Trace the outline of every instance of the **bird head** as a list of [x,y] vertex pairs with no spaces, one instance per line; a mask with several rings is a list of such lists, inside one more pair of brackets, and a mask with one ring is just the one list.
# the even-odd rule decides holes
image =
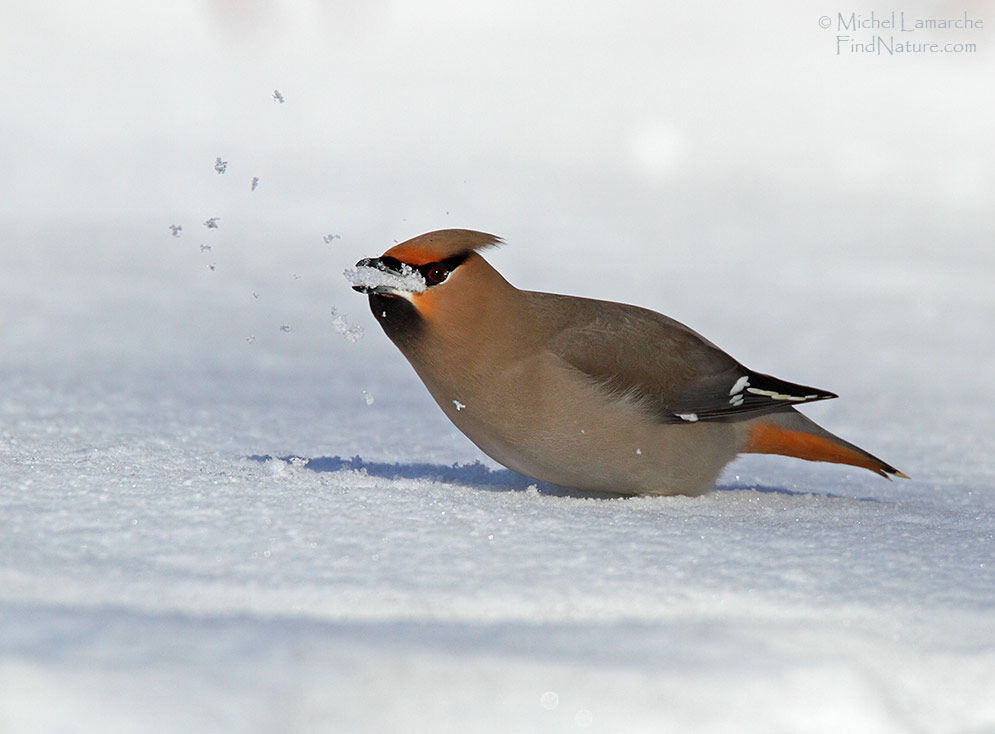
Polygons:
[[372,312],[391,337],[400,329],[409,329],[440,312],[468,306],[485,293],[490,278],[502,278],[477,254],[479,250],[501,244],[501,240],[494,235],[468,230],[451,229],[429,232],[394,246],[378,257],[360,259],[353,270],[345,271],[355,290],[368,295]]

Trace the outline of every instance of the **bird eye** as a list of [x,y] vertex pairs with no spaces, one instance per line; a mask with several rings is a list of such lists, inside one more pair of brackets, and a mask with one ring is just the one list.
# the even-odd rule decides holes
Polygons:
[[426,276],[427,281],[430,285],[434,285],[444,282],[450,272],[443,267],[437,265],[432,267],[427,271]]

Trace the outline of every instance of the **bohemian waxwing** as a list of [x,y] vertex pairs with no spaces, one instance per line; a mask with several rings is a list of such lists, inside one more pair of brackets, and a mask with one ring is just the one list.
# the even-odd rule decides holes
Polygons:
[[796,410],[797,404],[837,397],[831,393],[751,371],[691,329],[663,315],[632,305],[515,289],[478,252],[501,242],[496,236],[469,230],[451,229],[427,233],[392,247],[379,258],[363,259],[348,274],[356,290],[367,294],[374,317],[408,360],[449,419],[485,453],[508,468],[535,479],[575,489],[627,494],[696,494],[711,487],[723,467],[739,453],[775,453],[809,460],[851,464],[884,475],[906,476],[892,466],[821,428]]

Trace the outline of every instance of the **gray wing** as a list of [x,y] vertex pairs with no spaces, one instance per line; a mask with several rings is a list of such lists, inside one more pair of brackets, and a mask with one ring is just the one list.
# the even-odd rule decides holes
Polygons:
[[544,294],[532,294],[545,317],[558,326],[546,342],[547,349],[613,396],[640,403],[662,423],[743,420],[761,414],[786,410],[797,404],[838,397],[833,393],[781,380],[746,368],[722,350],[683,324],[653,311],[625,304]]

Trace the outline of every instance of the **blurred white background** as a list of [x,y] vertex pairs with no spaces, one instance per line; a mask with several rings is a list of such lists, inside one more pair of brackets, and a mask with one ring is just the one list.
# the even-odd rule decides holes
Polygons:
[[[818,19],[876,8],[769,2],[740,7],[649,3],[267,2],[181,2],[150,4],[98,2],[7,2],[1,26],[3,113],[0,117],[0,163],[6,175],[1,207],[3,364],[88,360],[160,363],[174,354],[241,366],[305,351],[315,360],[339,360],[343,344],[330,328],[329,307],[375,329],[341,275],[343,267],[422,231],[454,225],[491,231],[510,242],[491,259],[518,286],[639,302],[683,319],[758,369],[787,371],[824,360],[850,329],[873,329],[875,309],[896,308],[909,316],[908,353],[918,338],[944,342],[953,360],[993,367],[989,334],[963,333],[958,310],[991,317],[995,195],[995,39],[990,29],[929,32],[930,40],[975,42],[976,54],[836,54],[837,28],[821,28]],[[898,7],[911,17],[975,16],[995,26],[995,4],[911,3]],[[858,299],[868,322],[840,324],[821,345],[809,325],[834,321],[833,301]],[[792,306],[813,292],[825,307],[800,314]],[[798,344],[823,351],[791,361]],[[212,169],[217,156],[229,163],[223,176]],[[220,217],[216,231],[202,226],[209,217]]]

